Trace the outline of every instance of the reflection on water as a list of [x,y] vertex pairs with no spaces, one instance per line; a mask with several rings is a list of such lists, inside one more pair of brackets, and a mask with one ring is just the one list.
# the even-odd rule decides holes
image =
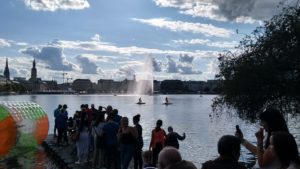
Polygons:
[[0,169],[45,169],[56,169],[58,168],[47,156],[42,147],[37,147],[39,148],[35,151],[30,151],[25,153],[19,154],[18,155],[18,156],[11,157],[0,161]]
[[[141,96],[117,95],[119,96],[105,95],[37,95],[25,96],[10,96],[0,97],[0,100],[15,101],[33,101],[41,105],[48,114],[50,125],[49,133],[53,133],[54,122],[53,111],[57,106],[59,104],[67,104],[69,108],[68,107],[69,116],[72,116],[76,110],[79,110],[81,104],[94,104],[97,106],[104,106],[111,105],[119,110],[119,115],[129,117],[131,126],[132,124],[132,117],[137,113],[141,114],[141,125],[143,126],[144,150],[148,149],[151,135],[151,130],[155,127],[156,119],[163,119],[163,127],[165,130],[169,126],[173,126],[174,130],[181,134],[184,132],[186,133],[186,139],[182,142],[180,142],[180,151],[182,154],[183,158],[194,162],[198,168],[201,168],[201,164],[207,160],[213,159],[218,156],[217,149],[217,141],[222,135],[229,134],[234,134],[235,130],[235,125],[239,125],[245,136],[251,143],[256,141],[254,134],[259,128],[258,124],[249,123],[240,119],[233,114],[229,114],[225,113],[216,115],[211,115],[211,106],[212,99],[216,96],[204,95],[201,97],[198,95],[168,95],[169,101],[173,103],[172,105],[163,105],[165,95],[142,96],[142,100],[147,103],[143,105],[137,105],[136,103]],[[300,139],[299,125],[296,120],[289,120],[289,124],[291,131],[297,138],[298,144]],[[244,161],[248,164],[255,160],[253,155],[243,148],[240,160]]]

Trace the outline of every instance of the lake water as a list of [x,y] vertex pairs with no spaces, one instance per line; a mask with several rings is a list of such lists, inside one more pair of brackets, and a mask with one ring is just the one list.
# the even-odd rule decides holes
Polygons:
[[[141,124],[143,128],[144,147],[145,151],[149,146],[151,131],[155,126],[156,120],[163,119],[163,128],[167,131],[167,126],[173,126],[174,130],[180,134],[186,132],[186,139],[180,143],[180,151],[184,159],[194,162],[197,167],[201,169],[201,164],[207,160],[217,157],[217,141],[222,135],[233,134],[235,130],[235,125],[239,125],[248,140],[254,142],[255,138],[254,134],[259,128],[258,123],[249,123],[242,120],[233,115],[225,114],[212,114],[210,106],[215,95],[168,95],[169,101],[174,104],[166,106],[162,104],[166,95],[143,96],[125,95],[120,95],[116,96],[110,95],[22,95],[18,96],[1,96],[0,101],[32,101],[40,104],[48,114],[50,125],[49,133],[53,133],[54,120],[53,111],[59,104],[67,104],[68,108],[69,116],[73,116],[74,112],[80,109],[80,104],[95,104],[95,106],[105,106],[110,105],[119,110],[119,115],[129,117],[132,126],[132,117],[137,114],[141,114]],[[298,143],[300,143],[300,126],[297,119],[293,119],[289,121],[290,130],[296,137]],[[248,163],[252,163],[254,156],[250,154],[243,148],[240,160]],[[137,105],[138,97],[142,97],[142,101],[147,103],[143,105]],[[45,160],[44,168],[49,168],[54,167],[49,164],[49,160]]]

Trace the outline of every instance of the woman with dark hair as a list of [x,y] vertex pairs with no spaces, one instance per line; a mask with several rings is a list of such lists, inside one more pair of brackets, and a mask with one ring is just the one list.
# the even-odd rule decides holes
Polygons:
[[274,154],[276,155],[279,160],[281,164],[281,168],[288,169],[300,169],[300,159],[297,145],[294,136],[287,132],[273,132],[271,137],[270,140],[270,145],[274,146],[273,147]]
[[157,120],[155,129],[152,130],[151,141],[149,147],[149,151],[150,149],[153,153],[153,159],[152,157],[153,162],[153,166],[157,166],[156,165],[158,159],[158,155],[163,148],[165,144],[166,137],[166,133],[161,127],[163,123],[161,119]]
[[75,162],[75,164],[80,164],[88,162],[88,155],[90,143],[90,138],[89,123],[87,119],[85,119],[81,118],[81,122],[78,130],[79,134],[79,138],[77,142],[76,143],[77,149],[77,153],[78,161]]
[[140,118],[140,114],[138,114],[133,117],[133,122],[135,126],[134,126],[137,131],[138,136],[137,143],[135,147],[134,160],[134,169],[142,169],[143,167],[142,153],[143,143],[142,130],[143,130],[141,125],[139,124]]
[[121,127],[118,135],[120,144],[121,158],[121,163],[122,169],[127,169],[134,154],[135,148],[135,144],[137,141],[137,132],[135,128],[130,126],[129,125],[129,121],[127,117],[123,117],[121,120]]
[[[252,153],[257,155],[257,163],[260,169],[261,168],[275,168],[279,166],[280,164],[279,160],[276,158],[272,152],[270,145],[270,139],[272,132],[281,131],[289,132],[288,129],[286,122],[284,118],[280,112],[277,109],[269,108],[263,112],[259,115],[260,123],[262,127],[259,131],[255,133],[255,135],[257,139],[257,144],[256,146],[250,143],[245,139],[243,138],[243,134],[241,130],[237,128],[236,134],[241,140],[242,144]],[[266,134],[263,134],[265,130]]]
[[105,124],[104,114],[99,114],[96,119],[93,125],[92,126],[92,134],[94,138],[94,146],[93,163],[93,168],[100,167],[104,166],[104,142],[103,131],[103,127],[106,123]]
[[286,122],[284,118],[280,112],[277,109],[269,108],[259,115],[259,119],[261,120],[261,124],[267,133],[267,138],[266,142],[264,146],[265,150],[269,145],[270,143],[270,139],[272,132],[280,131],[284,131],[289,132]]

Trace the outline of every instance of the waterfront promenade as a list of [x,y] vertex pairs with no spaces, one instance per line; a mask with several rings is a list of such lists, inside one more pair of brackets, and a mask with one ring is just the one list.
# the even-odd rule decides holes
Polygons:
[[42,144],[42,145],[45,149],[45,150],[48,155],[57,165],[58,166],[63,169],[78,169],[91,168],[90,162],[82,165],[76,165],[75,162],[77,160],[76,156],[76,152],[74,151],[76,147],[75,143],[71,142],[68,146],[57,146],[55,145],[56,141],[53,134],[50,134],[45,140]]
[[[56,141],[56,137],[54,140],[54,135],[52,134],[50,134],[45,140],[42,144],[48,156],[56,163],[59,168],[64,169],[85,169],[92,168],[92,156],[93,158],[92,152],[90,152],[89,157],[89,161],[88,163],[80,164],[75,164],[75,161],[77,161],[76,152],[76,144],[73,142],[69,142],[71,143],[67,146],[57,146],[55,145]],[[131,163],[129,167],[129,169],[133,169],[133,163]]]

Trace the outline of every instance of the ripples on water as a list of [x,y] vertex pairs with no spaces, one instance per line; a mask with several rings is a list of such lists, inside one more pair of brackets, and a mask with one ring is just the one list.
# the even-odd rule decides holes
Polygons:
[[[155,127],[156,119],[163,119],[163,128],[166,130],[168,126],[173,126],[174,130],[180,134],[186,132],[186,139],[180,143],[180,151],[184,159],[194,162],[198,168],[201,168],[201,164],[206,161],[217,157],[217,140],[223,135],[234,134],[235,130],[235,125],[239,125],[245,136],[249,141],[254,143],[256,139],[254,134],[259,128],[258,124],[248,123],[233,115],[225,113],[216,115],[211,113],[211,107],[212,99],[216,96],[210,95],[204,95],[201,97],[198,95],[169,95],[168,98],[174,104],[167,106],[161,104],[164,102],[165,95],[141,96],[146,105],[139,105],[135,104],[140,96],[133,96],[125,95],[121,96],[101,95],[33,95],[29,96],[26,95],[22,96],[10,96],[0,97],[1,101],[32,101],[41,105],[48,114],[50,125],[49,133],[53,133],[53,122],[54,124],[53,110],[60,104],[68,104],[68,108],[69,116],[73,116],[74,112],[79,109],[81,104],[94,104],[97,106],[104,106],[111,105],[119,110],[119,115],[129,117],[132,126],[132,117],[138,113],[141,114],[141,125],[143,126],[144,150],[148,149],[151,135],[151,130]],[[43,168],[56,168],[40,149],[39,153],[43,154],[41,158],[35,157],[41,161],[34,163],[38,166],[33,168],[39,168],[39,164]],[[296,120],[289,120],[290,131],[295,135],[298,145],[300,142],[300,127]],[[240,159],[250,165],[255,161],[254,156],[243,148]],[[23,162],[18,163],[23,164]]]

